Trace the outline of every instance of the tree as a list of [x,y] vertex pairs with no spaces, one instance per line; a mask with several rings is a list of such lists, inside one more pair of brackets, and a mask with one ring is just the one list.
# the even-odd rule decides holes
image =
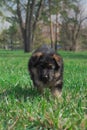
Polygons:
[[23,46],[21,36],[20,30],[18,25],[14,23],[7,29],[4,29],[0,34],[0,48],[8,49],[13,50],[14,49],[23,48]]
[[37,0],[39,1],[33,0],[29,0],[23,1],[25,0],[21,1],[23,0],[12,0],[14,1],[10,0],[5,0],[1,2],[3,3],[2,4],[6,5],[7,9],[12,13],[12,16],[9,17],[13,17],[11,18],[15,19],[15,21],[19,23],[21,30],[23,40],[24,46],[24,51],[27,52],[31,51],[32,45],[33,44],[34,32],[36,28],[36,25],[41,11],[42,3],[43,5],[43,0]]
[[0,32],[0,48],[7,49],[8,49],[8,40],[6,39],[9,39],[8,32],[7,30],[3,30],[1,34]]
[[[83,11],[80,5],[80,1],[81,0],[77,1],[79,0],[76,0],[73,2],[69,0],[69,1],[68,3],[64,2],[63,3],[62,18],[63,18],[62,25],[62,33],[61,35],[64,40],[64,41],[65,42],[66,42],[69,47],[69,49],[75,51],[77,46],[77,43],[79,36],[82,25],[82,24],[87,17],[85,16],[84,15]],[[67,41],[65,41],[66,40],[67,38]]]
[[[60,11],[60,5],[62,0],[48,0],[48,3],[46,5],[49,7],[44,11],[49,12],[48,14],[46,13],[45,15],[48,15],[47,20],[49,21],[48,24],[49,22],[50,31],[50,35],[51,47],[55,49],[56,50],[57,50],[58,36],[58,31],[57,33],[58,29],[58,18]],[[55,17],[54,21],[52,17],[53,16]]]
[[51,0],[48,0],[49,6],[49,12],[50,24],[50,35],[51,45],[52,49],[54,45],[53,34],[53,29],[52,25],[51,12]]

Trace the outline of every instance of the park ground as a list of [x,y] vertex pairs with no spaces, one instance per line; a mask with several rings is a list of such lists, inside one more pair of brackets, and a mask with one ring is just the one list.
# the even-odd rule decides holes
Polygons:
[[27,68],[29,58],[31,55],[30,53],[26,54],[24,52],[20,51],[5,51],[1,50],[0,53],[0,130],[87,130],[87,52],[71,52],[59,51],[59,52],[62,56],[64,60],[64,82],[62,94],[62,98],[58,100],[59,99],[54,99],[50,93],[49,90],[46,90],[43,96],[38,93],[34,88],[32,88],[33,84],[30,78],[28,71],[28,66]]

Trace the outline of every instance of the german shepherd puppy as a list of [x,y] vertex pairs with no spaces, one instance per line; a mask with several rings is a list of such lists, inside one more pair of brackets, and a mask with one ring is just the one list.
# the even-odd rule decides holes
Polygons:
[[54,96],[59,97],[61,95],[63,82],[63,60],[61,56],[59,54],[55,53],[55,51],[53,49],[46,45],[43,45],[43,46],[37,49],[32,55],[30,59],[28,64],[28,68],[30,73],[30,75],[35,87],[37,87],[38,90],[42,93],[44,88],[48,87],[51,91]]

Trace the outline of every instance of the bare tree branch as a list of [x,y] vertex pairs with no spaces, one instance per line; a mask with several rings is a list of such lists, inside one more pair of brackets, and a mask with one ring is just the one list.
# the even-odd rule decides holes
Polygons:
[[36,14],[35,19],[33,26],[33,33],[35,29],[36,28],[36,24],[40,15],[42,6],[43,4],[43,0],[40,0]]

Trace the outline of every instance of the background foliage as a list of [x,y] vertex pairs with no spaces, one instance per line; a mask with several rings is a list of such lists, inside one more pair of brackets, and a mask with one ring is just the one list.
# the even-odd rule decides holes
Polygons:
[[[0,34],[0,48],[11,49],[24,49],[25,52],[28,52],[42,44],[46,42],[56,49],[57,49],[57,45],[61,45],[63,50],[70,50],[74,51],[87,49],[87,34],[86,36],[87,29],[87,25],[85,24],[87,19],[87,15],[85,9],[81,3],[83,1],[79,0],[73,0],[75,1],[69,0],[65,0],[67,1],[61,0],[37,0],[39,1],[33,0],[25,0],[27,1],[16,0],[10,1],[12,0],[1,0],[0,6],[3,8],[0,11],[0,16],[2,17],[4,21],[8,21],[10,23],[10,27],[7,29],[3,30]],[[5,15],[5,14],[3,10],[4,8],[7,12],[8,10],[8,15]]]

